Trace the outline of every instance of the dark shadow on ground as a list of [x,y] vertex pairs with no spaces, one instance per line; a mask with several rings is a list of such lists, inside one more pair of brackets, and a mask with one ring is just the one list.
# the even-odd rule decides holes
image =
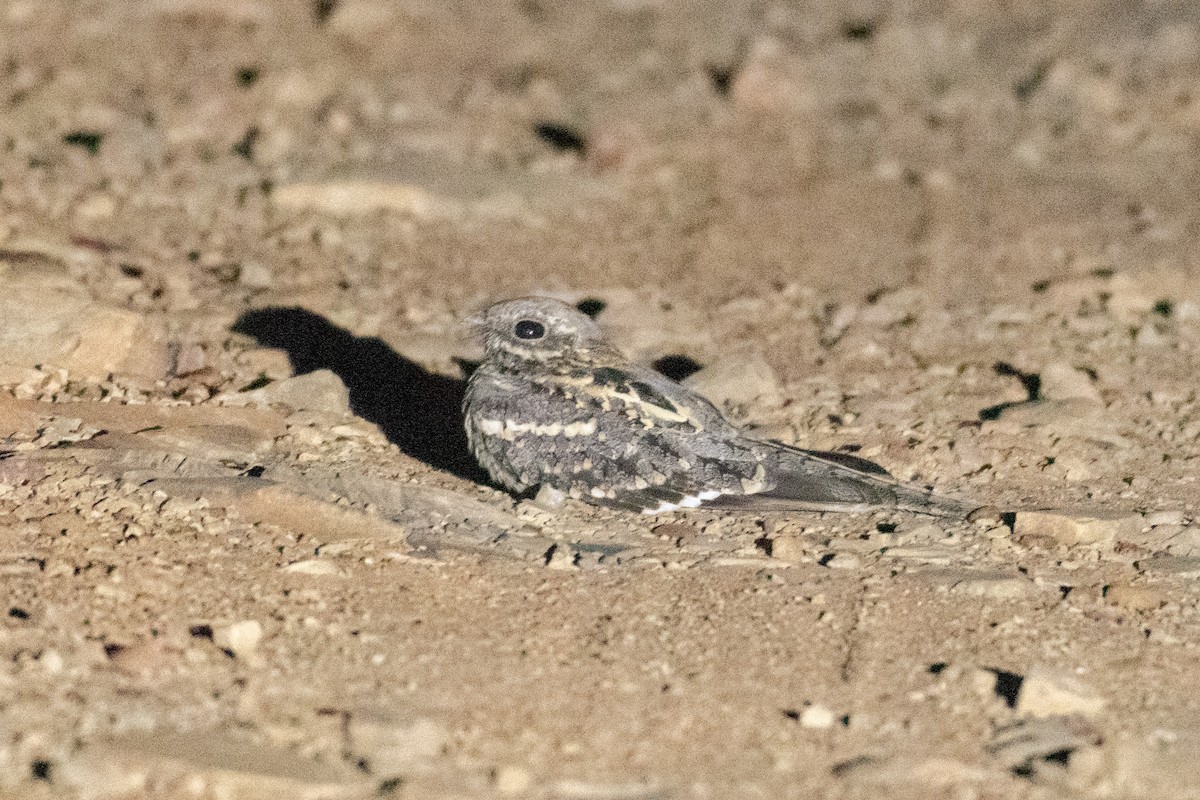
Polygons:
[[431,373],[394,351],[377,337],[358,337],[332,324],[322,316],[301,308],[273,307],[246,312],[233,326],[233,331],[253,337],[260,345],[285,350],[297,375],[325,368],[335,372],[348,388],[352,412],[379,426],[386,436],[405,453],[434,467],[478,483],[489,480],[470,454],[462,422],[461,406],[466,382]]

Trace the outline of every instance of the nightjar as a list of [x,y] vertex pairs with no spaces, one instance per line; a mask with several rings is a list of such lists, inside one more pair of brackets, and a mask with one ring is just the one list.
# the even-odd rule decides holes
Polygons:
[[934,495],[920,488],[897,482],[875,463],[845,454],[810,451],[747,435],[725,419],[714,405],[682,385],[649,368],[625,361],[590,317],[554,299],[533,297],[497,303],[473,320],[485,340],[485,358],[469,379],[464,401],[465,427],[473,454],[496,481],[517,493],[544,486],[586,502],[655,514],[698,506],[760,510],[858,511],[886,507],[942,516],[963,516],[980,505]]

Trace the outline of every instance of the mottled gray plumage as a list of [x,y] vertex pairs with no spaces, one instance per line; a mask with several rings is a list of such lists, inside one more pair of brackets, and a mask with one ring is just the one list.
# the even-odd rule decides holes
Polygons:
[[976,506],[895,482],[873,462],[839,454],[819,453],[752,438],[727,421],[712,404],[685,387],[648,368],[624,361],[592,319],[566,304],[548,298],[526,298],[494,304],[475,320],[485,340],[485,358],[470,378],[464,402],[466,431],[475,456],[495,480],[518,493],[544,484],[586,502],[656,513],[694,506],[780,510],[862,510],[886,506],[936,515],[963,516]]

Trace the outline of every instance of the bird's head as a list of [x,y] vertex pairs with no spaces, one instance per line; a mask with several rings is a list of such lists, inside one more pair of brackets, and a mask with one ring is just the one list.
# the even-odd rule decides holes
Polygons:
[[567,304],[550,298],[530,297],[496,303],[469,320],[484,339],[486,358],[544,364],[562,360],[574,361],[590,359],[594,354],[611,352],[602,330],[590,317]]

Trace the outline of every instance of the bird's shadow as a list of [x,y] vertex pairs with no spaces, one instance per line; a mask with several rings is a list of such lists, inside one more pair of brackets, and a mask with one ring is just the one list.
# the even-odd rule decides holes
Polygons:
[[394,351],[378,337],[359,337],[333,324],[318,314],[301,308],[269,307],[243,313],[231,330],[252,337],[262,346],[285,350],[296,375],[328,368],[340,378],[348,389],[351,411],[374,424],[403,452],[435,468],[484,484],[489,479],[471,455],[463,426],[461,409],[466,381],[432,373]]

